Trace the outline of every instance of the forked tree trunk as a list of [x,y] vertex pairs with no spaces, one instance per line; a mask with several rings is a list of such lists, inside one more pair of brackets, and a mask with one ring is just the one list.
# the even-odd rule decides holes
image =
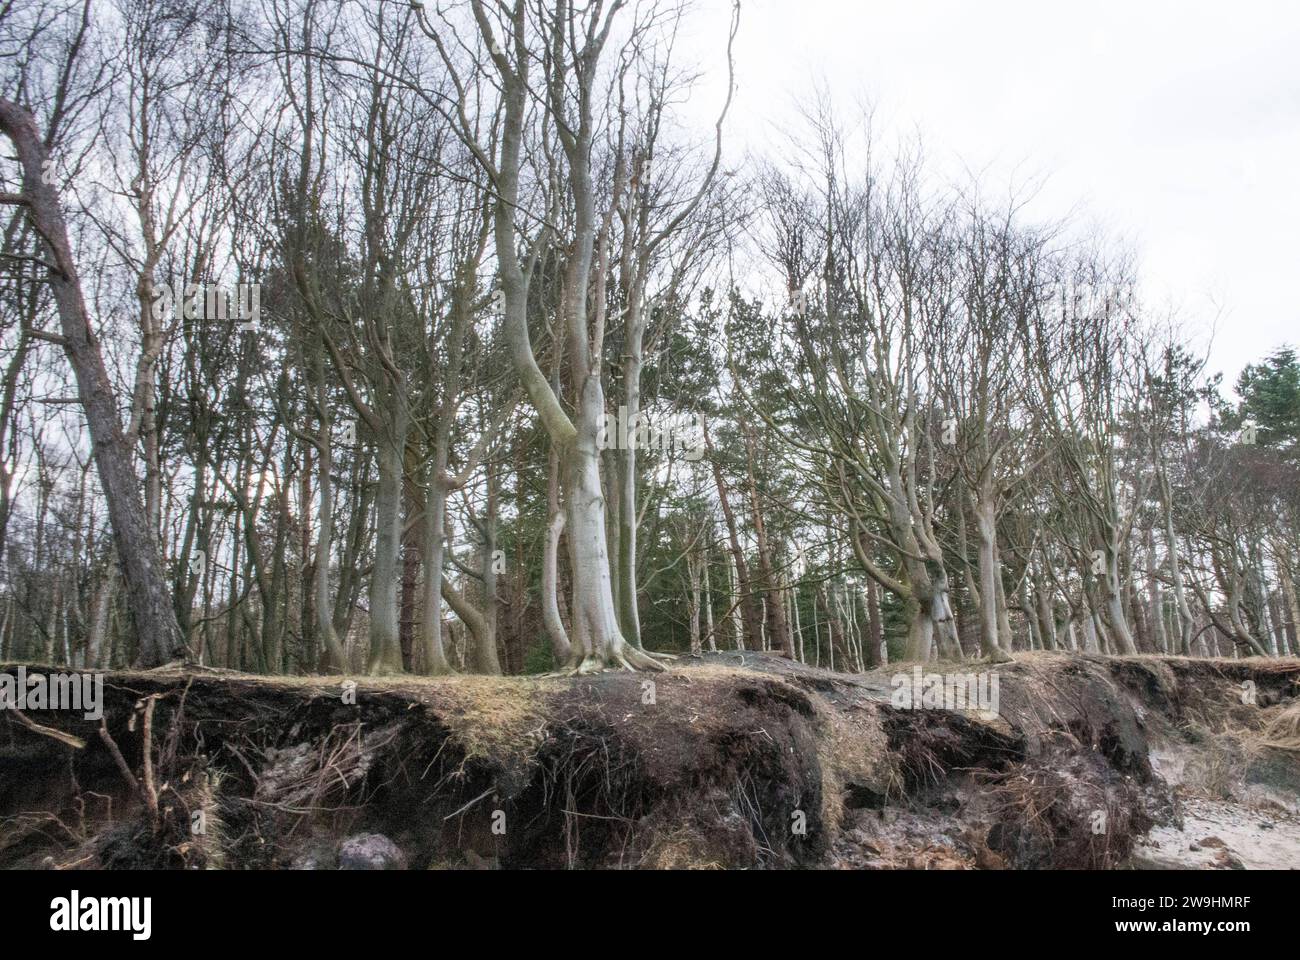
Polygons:
[[604,413],[604,395],[598,378],[590,375],[582,386],[576,423],[576,437],[566,450],[561,452],[566,498],[567,527],[573,570],[573,594],[572,615],[574,623],[570,664],[581,672],[589,672],[613,665],[631,669],[662,670],[658,662],[626,641],[621,631],[614,605],[605,526],[606,514],[600,478],[598,439]]

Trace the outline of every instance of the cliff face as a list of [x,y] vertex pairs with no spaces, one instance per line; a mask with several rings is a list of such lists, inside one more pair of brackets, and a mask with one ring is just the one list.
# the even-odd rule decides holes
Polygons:
[[1300,761],[1296,749],[1300,661],[1232,661],[1027,655],[1010,664],[890,668],[860,677],[831,674],[758,653],[733,653],[677,662],[665,675],[610,673],[581,678],[275,679],[211,672],[106,674],[100,722],[70,710],[0,710],[0,867],[643,867],[1111,867],[1134,863],[1252,866],[1256,852],[1233,849],[1233,836],[1198,837],[1217,816],[1268,820],[1275,857],[1299,850]]

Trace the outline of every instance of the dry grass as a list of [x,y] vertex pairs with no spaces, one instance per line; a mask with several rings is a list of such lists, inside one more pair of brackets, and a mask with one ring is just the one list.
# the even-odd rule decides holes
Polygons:
[[1300,753],[1300,701],[1295,701],[1281,710],[1266,723],[1254,741],[1257,746],[1268,749],[1286,751],[1292,753]]
[[1246,744],[1249,738],[1256,736],[1254,732],[1244,728],[1216,731],[1194,721],[1182,728],[1198,746],[1195,753],[1187,759],[1182,771],[1180,785],[1193,788],[1220,799],[1232,799],[1236,785],[1240,784],[1248,764]]
[[510,764],[531,762],[546,733],[547,720],[545,682],[530,679],[462,675],[427,679],[409,691],[426,704],[436,702],[438,718],[449,726],[455,740],[464,752],[466,760],[495,759]]
[[726,864],[716,856],[708,839],[690,827],[683,826],[674,830],[657,832],[651,844],[638,864],[640,869],[669,870],[726,870]]

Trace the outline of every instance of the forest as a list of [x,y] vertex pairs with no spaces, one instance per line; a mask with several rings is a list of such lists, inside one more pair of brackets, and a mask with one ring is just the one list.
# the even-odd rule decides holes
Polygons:
[[[753,157],[747,169],[724,163],[722,137],[675,127],[673,109],[691,79],[671,57],[680,9],[567,9],[539,21],[526,6],[448,12],[303,2],[246,10],[165,1],[11,7],[4,26],[6,108],[35,112],[34,171],[60,201],[93,352],[102,356],[107,423],[82,412],[86,391],[50,281],[46,238],[11,195],[4,253],[0,509],[2,655],[95,667],[175,659],[261,672],[519,672],[617,664],[656,669],[643,650],[770,649],[805,662],[858,671],[886,660],[1060,649],[1228,656],[1297,654],[1300,493],[1300,362],[1291,347],[1264,348],[1229,393],[1171,327],[1136,301],[1137,270],[1101,238],[1077,239],[1064,224],[1023,223],[1016,205],[932,185],[916,155],[868,156],[825,108],[809,115],[807,164]],[[141,606],[114,533],[98,447],[138,475],[142,530],[132,532],[172,610]],[[680,443],[656,450],[653,436],[677,426]]]
[[1254,362],[1226,383],[1194,319],[1144,299],[1142,265],[1127,243],[1077,214],[1045,221],[1028,192],[937,171],[921,140],[880,134],[868,109],[808,86],[799,125],[742,152],[729,139],[742,3],[696,62],[691,4],[668,0],[340,0],[32,0],[0,6],[0,660],[92,671],[191,670],[204,677],[530,677],[542,682],[628,672],[666,684],[699,661],[778,663],[854,676],[925,663],[1012,670],[1047,653],[1088,663],[1145,655],[1247,664],[1300,656],[1300,353],[1288,343],[1253,344]]

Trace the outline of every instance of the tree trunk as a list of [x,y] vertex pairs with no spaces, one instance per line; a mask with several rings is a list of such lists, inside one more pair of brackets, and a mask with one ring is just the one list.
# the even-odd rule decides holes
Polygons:
[[318,477],[318,533],[314,562],[314,603],[317,633],[321,644],[324,666],[332,672],[343,673],[349,669],[345,651],[334,626],[329,577],[334,508],[332,470],[333,462],[333,448],[330,430],[331,422],[328,412],[323,361],[317,367],[318,380],[317,395],[321,416],[317,463]]
[[386,427],[390,434],[379,438],[378,465],[378,480],[375,498],[376,512],[375,554],[370,587],[370,650],[366,672],[373,675],[401,672],[402,664],[399,631],[398,584],[398,559],[402,522],[402,502],[403,460],[407,423],[404,397],[398,395],[401,385],[396,383],[390,393],[393,401],[392,420]]
[[607,550],[604,498],[600,483],[598,437],[603,424],[604,408],[603,390],[597,376],[588,376],[582,386],[577,414],[576,438],[561,454],[567,513],[567,535],[571,550],[574,625],[570,663],[581,672],[589,672],[611,666],[639,669],[662,670],[657,661],[628,643],[622,634],[613,602],[611,571]]
[[759,571],[767,598],[765,613],[768,643],[790,659],[794,659],[794,652],[773,567],[758,491],[755,469],[756,445],[750,428],[745,424],[744,432],[750,504],[753,524],[756,535]]
[[1135,655],[1137,651],[1123,606],[1122,587],[1119,566],[1119,549],[1107,550],[1107,567],[1104,580],[1106,590],[1105,603],[1108,621],[1121,654],[1126,655]]
[[399,617],[399,642],[403,671],[410,673],[415,672],[414,658],[415,608],[415,596],[421,556],[418,528],[412,523],[403,537],[401,587]]
[[712,446],[706,424],[704,435],[710,454],[713,475],[728,534],[733,562],[740,613],[744,628],[745,649],[761,650],[761,626],[756,601],[752,591],[749,573],[740,541],[735,516],[730,504],[727,485],[723,476],[720,462]]
[[999,637],[998,586],[999,573],[996,557],[996,533],[995,506],[988,490],[982,490],[974,499],[973,508],[976,524],[976,535],[978,547],[979,609],[981,621],[981,653],[987,657],[995,657],[1000,649],[1009,649],[1010,636]]
[[137,637],[137,666],[155,667],[188,653],[165,582],[155,539],[151,533],[140,496],[130,449],[119,423],[114,392],[98,345],[90,326],[59,200],[54,187],[44,182],[45,148],[32,116],[13,103],[0,98],[0,127],[13,143],[23,170],[22,196],[37,232],[42,236],[53,264],[48,280],[60,315],[64,349],[75,372],[80,402],[86,416],[101,486],[106,500]]
[[425,573],[422,608],[423,668],[428,675],[443,675],[453,672],[444,648],[442,610],[443,586],[443,565],[446,539],[445,520],[446,490],[439,477],[441,471],[437,465],[444,459],[440,456],[436,462],[426,489],[424,543],[424,565]]
[[864,587],[868,618],[868,629],[871,647],[869,663],[874,668],[888,663],[888,652],[885,644],[880,606],[880,587],[868,576]]
[[1289,619],[1287,630],[1292,655],[1300,655],[1300,597],[1298,597],[1293,577],[1289,568],[1284,566],[1280,568],[1279,573]]
[[[717,652],[716,644],[714,614],[711,588],[710,565],[706,558],[703,575],[704,605],[706,621],[707,642],[710,652]],[[802,660],[802,648],[799,656]]]
[[690,652],[693,657],[701,657],[703,650],[700,628],[701,622],[701,602],[702,580],[700,568],[701,560],[694,550],[690,550],[686,558],[689,593],[688,597]]
[[1051,596],[1037,576],[1034,582],[1034,591],[1040,632],[1045,648],[1051,650],[1059,649],[1059,644]]
[[86,668],[92,670],[102,669],[105,665],[106,637],[110,610],[116,586],[117,573],[110,562],[105,566],[93,595],[91,613],[87,629],[86,644]]

